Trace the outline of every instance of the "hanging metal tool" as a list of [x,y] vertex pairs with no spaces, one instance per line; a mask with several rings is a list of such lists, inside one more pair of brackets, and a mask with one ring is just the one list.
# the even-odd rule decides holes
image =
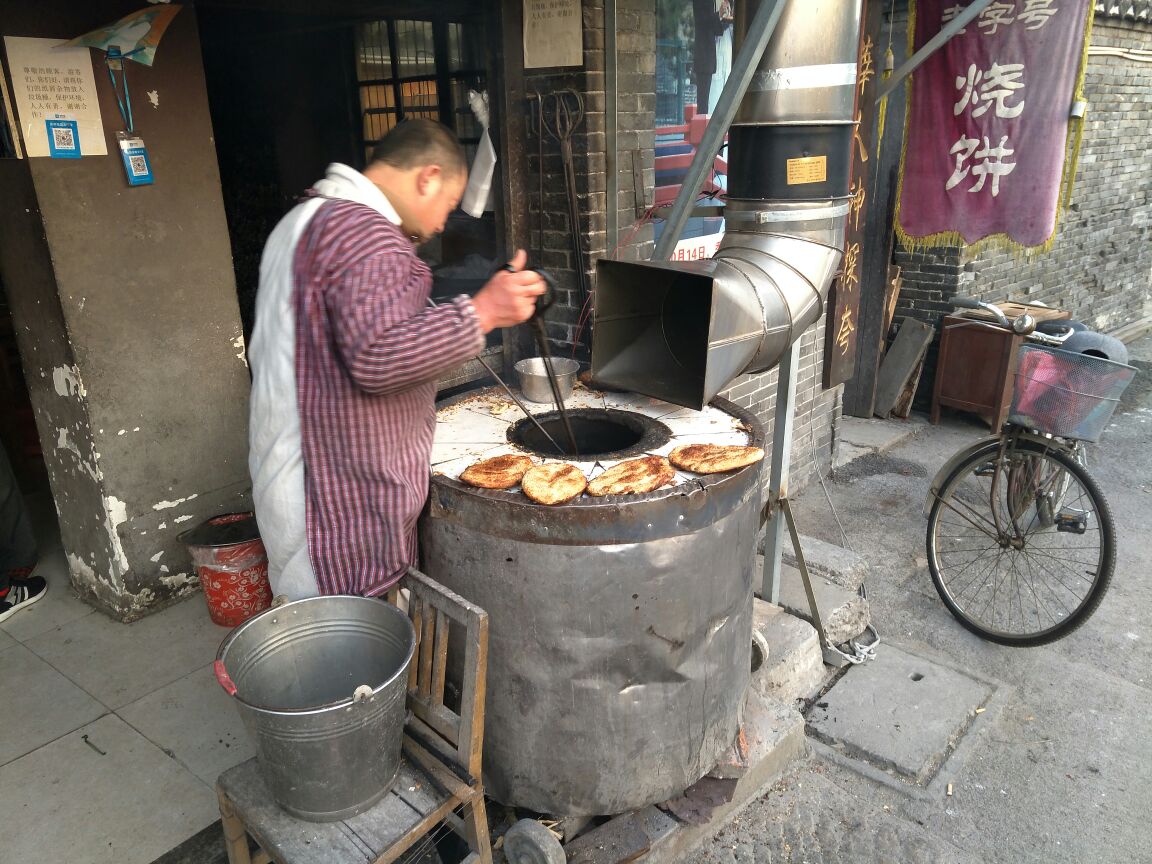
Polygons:
[[[546,293],[537,297],[535,311],[529,322],[533,328],[539,354],[543,361],[557,410],[571,449],[567,455],[579,457],[577,442],[566,410],[553,365],[545,324],[545,313],[555,302],[556,285],[552,275],[542,270],[536,271],[546,285]],[[558,452],[562,452],[558,446]]]
[[573,153],[572,136],[584,121],[585,109],[582,93],[568,89],[564,89],[539,97],[539,116],[543,130],[537,130],[540,135],[544,130],[559,144],[564,174],[570,234],[574,259],[573,265],[576,272],[580,295],[581,309],[586,304],[590,293],[581,233],[579,227],[579,203]]

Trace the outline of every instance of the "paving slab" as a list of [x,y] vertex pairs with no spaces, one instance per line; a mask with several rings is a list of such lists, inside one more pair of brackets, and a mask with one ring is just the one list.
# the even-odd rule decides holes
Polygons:
[[26,648],[17,644],[0,654],[0,731],[0,765],[6,764],[108,713],[104,706]]
[[922,785],[927,784],[970,725],[978,708],[984,708],[993,694],[992,687],[969,676],[889,645],[883,646],[874,660],[851,668],[828,692],[810,707],[807,718],[808,732],[828,745]]
[[210,664],[193,673],[159,689],[120,709],[117,713],[133,727],[176,759],[207,784],[214,785],[220,774],[256,755],[254,746],[245,728],[232,698],[225,693],[215,678]]
[[850,417],[842,417],[839,429],[839,441],[873,452],[880,452],[894,447],[922,431],[925,425],[924,418],[914,415],[906,420],[897,420]]
[[212,662],[219,644],[229,630],[212,624],[203,597],[196,596],[130,624],[119,623],[97,612],[36,636],[26,642],[28,648],[110,708],[117,709]]
[[4,834],[0,854],[3,862],[73,862],[87,864],[145,864],[216,820],[219,814],[215,792],[114,715],[108,715],[0,768],[0,812],[4,813]]
[[25,642],[34,637],[93,614],[95,610],[77,597],[71,585],[65,554],[62,549],[56,548],[46,552],[41,551],[41,556],[34,573],[47,579],[48,589],[46,595],[30,607],[14,614],[0,625],[0,630],[16,641]]

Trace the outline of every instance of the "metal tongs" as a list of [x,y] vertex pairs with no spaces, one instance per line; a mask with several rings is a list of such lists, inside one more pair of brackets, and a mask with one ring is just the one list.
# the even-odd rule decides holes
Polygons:
[[536,269],[537,273],[546,284],[546,290],[544,294],[537,297],[535,303],[535,311],[529,321],[533,328],[539,354],[543,362],[556,407],[571,448],[570,455],[578,459],[579,453],[577,443],[564,403],[552,361],[545,325],[545,312],[554,305],[556,297],[556,285],[553,277],[547,271]]

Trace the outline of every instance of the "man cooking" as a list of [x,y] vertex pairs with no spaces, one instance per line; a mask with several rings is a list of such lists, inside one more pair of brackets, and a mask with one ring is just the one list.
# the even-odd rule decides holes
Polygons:
[[276,227],[266,244],[261,263],[255,325],[247,352],[253,377],[250,413],[250,467],[257,521],[269,556],[269,575],[273,592],[294,599],[321,594],[381,595],[417,560],[416,522],[427,495],[435,417],[436,380],[483,350],[486,332],[527,321],[546,286],[534,271],[524,270],[526,254],[518,250],[509,271],[500,271],[471,299],[465,296],[430,308],[431,274],[415,247],[440,232],[462,196],[467,175],[464,152],[447,126],[417,118],[399,124],[377,145],[363,174],[338,162]]

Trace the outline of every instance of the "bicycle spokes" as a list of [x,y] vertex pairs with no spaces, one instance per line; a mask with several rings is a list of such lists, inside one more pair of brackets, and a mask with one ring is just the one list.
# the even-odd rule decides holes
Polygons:
[[928,554],[934,583],[951,612],[968,627],[986,637],[1009,644],[1041,644],[1068,632],[1090,615],[1104,593],[1114,558],[1111,517],[1101,495],[1081,466],[1037,443],[1009,441],[992,452],[978,453],[957,467],[942,485],[929,519]]

